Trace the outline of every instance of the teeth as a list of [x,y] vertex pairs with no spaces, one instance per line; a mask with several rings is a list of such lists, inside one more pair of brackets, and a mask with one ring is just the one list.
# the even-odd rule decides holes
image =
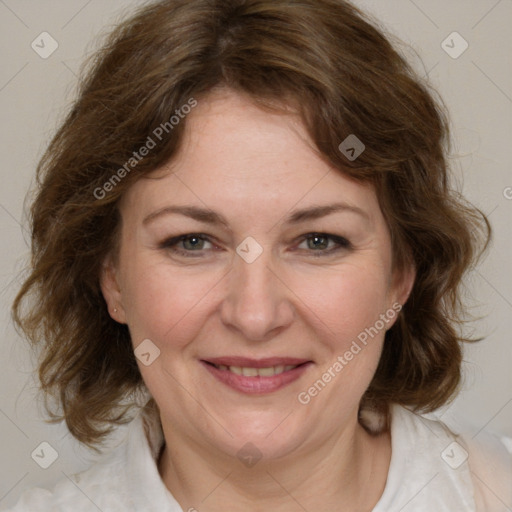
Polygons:
[[242,367],[234,366],[218,365],[214,365],[219,369],[224,371],[228,370],[235,374],[250,377],[254,377],[259,376],[264,377],[268,377],[280,374],[286,371],[290,371],[299,365],[279,365],[271,367],[261,368]]
[[275,368],[271,367],[267,367],[269,368],[260,368],[257,373],[261,376],[264,377],[272,376],[276,374],[276,372]]

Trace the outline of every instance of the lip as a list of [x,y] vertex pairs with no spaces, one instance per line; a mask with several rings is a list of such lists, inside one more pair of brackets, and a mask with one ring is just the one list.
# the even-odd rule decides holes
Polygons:
[[284,357],[271,357],[259,359],[254,359],[236,356],[227,356],[223,357],[218,357],[205,359],[202,360],[217,365],[234,366],[256,368],[264,368],[281,365],[285,366],[288,365],[298,365],[309,362],[311,360],[298,358]]
[[[290,384],[300,378],[314,362],[308,360],[291,358],[271,358],[256,360],[237,357],[227,358],[217,358],[199,361],[205,368],[215,379],[234,390],[246,394],[268,394],[279,390]],[[259,376],[252,377],[235,374],[228,370],[221,370],[212,364],[231,366],[237,366],[257,368],[263,368],[271,366],[284,365],[301,365],[277,375],[263,377]]]

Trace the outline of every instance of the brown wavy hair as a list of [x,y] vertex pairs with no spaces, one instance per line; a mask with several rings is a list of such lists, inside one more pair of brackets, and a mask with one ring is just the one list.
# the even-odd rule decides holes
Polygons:
[[[46,397],[56,401],[49,409],[52,420],[65,420],[72,435],[92,447],[99,444],[115,425],[127,420],[131,404],[144,385],[136,363],[128,329],[110,318],[99,284],[102,263],[116,248],[120,217],[117,205],[127,189],[136,181],[170,160],[178,152],[187,118],[170,128],[169,120],[192,99],[198,102],[218,86],[247,95],[262,108],[277,110],[291,107],[299,113],[322,158],[350,177],[374,185],[392,236],[393,266],[399,270],[413,264],[417,272],[412,294],[386,337],[380,364],[362,402],[381,409],[392,402],[430,412],[448,401],[458,389],[461,376],[461,341],[460,324],[463,320],[461,280],[490,239],[490,227],[485,215],[465,201],[450,185],[446,159],[449,149],[449,129],[445,108],[433,90],[419,78],[377,24],[345,0],[166,0],[146,5],[116,27],[84,71],[76,100],[37,168],[37,191],[30,210],[32,253],[30,273],[13,303],[13,319],[40,352],[39,378]],[[338,145],[353,133],[367,146],[364,152],[352,162],[340,150]],[[130,160],[160,127],[167,126],[164,138],[139,161]]]

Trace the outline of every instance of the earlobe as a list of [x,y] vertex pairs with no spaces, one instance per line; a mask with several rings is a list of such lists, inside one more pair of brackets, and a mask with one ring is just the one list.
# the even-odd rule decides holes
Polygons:
[[100,286],[111,318],[120,323],[126,323],[125,314],[122,301],[122,294],[120,286],[119,286],[117,270],[110,259],[109,257],[102,266],[100,278]]
[[398,317],[408,299],[412,291],[416,277],[416,269],[414,265],[408,265],[401,270],[394,272],[393,281],[392,292],[389,297],[388,310],[386,313],[391,320],[386,328],[386,332],[395,324]]
[[407,301],[412,291],[415,282],[416,276],[416,267],[412,264],[408,264],[405,268],[398,272],[398,274],[396,277],[396,302],[403,306]]
[[413,264],[409,264],[401,270],[395,271],[393,281],[392,293],[390,297],[390,304],[388,305],[390,309],[395,311],[394,320],[388,325],[386,330],[389,330],[395,323],[398,315],[407,301],[412,291],[416,277],[416,269]]

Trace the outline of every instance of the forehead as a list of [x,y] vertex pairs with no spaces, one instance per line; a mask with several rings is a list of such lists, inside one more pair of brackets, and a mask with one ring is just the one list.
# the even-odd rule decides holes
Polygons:
[[[298,171],[304,167],[309,167],[313,170],[326,167],[310,139],[298,113],[290,110],[286,112],[262,110],[250,98],[228,90],[219,90],[201,100],[196,108],[187,119],[186,130],[182,148],[171,166],[180,171],[180,166],[185,160],[187,169],[204,166],[207,158],[209,168],[219,171],[234,178],[241,177],[248,179],[269,178],[277,173]],[[303,165],[298,165],[301,160]]]
[[151,179],[141,179],[128,191],[126,201],[132,204],[130,210],[164,207],[169,203],[192,204],[239,213],[240,207],[246,212],[261,217],[266,215],[281,216],[280,210],[291,210],[295,205],[305,207],[312,204],[324,204],[342,201],[355,206],[363,207],[374,217],[379,209],[373,186],[357,182],[332,166],[317,151],[298,114],[291,111],[286,113],[263,110],[248,98],[230,91],[222,90],[205,97],[187,118],[183,142],[177,155],[168,163],[152,173]]

